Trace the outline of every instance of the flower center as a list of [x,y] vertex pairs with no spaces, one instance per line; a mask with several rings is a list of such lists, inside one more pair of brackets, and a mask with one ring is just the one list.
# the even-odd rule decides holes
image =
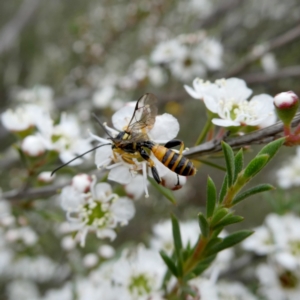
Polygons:
[[298,283],[297,277],[291,272],[289,271],[285,271],[287,272],[282,273],[279,277],[280,282],[282,287],[286,289],[291,289],[296,287]]
[[136,276],[132,276],[131,279],[130,283],[128,287],[131,294],[142,296],[142,295],[149,294],[151,291],[149,279],[146,274],[140,274]]

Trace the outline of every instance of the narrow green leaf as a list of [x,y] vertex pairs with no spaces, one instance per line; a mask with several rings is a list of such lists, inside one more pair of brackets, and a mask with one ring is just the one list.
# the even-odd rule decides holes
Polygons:
[[160,254],[161,256],[171,273],[176,277],[178,277],[178,272],[175,264],[169,256],[162,250],[161,249]]
[[228,177],[226,173],[224,177],[224,178],[220,192],[219,197],[219,202],[220,204],[223,200],[226,194],[228,187]]
[[230,146],[226,143],[222,141],[222,147],[225,159],[227,172],[228,178],[228,184],[229,188],[233,183],[233,180],[235,171],[234,160],[234,153]]
[[190,279],[196,277],[203,273],[211,264],[215,259],[216,257],[216,255],[212,255],[208,257],[207,257],[203,260],[199,262],[195,268],[191,271],[190,276],[187,277]]
[[263,168],[267,163],[269,159],[269,155],[267,154],[263,154],[259,156],[256,156],[248,165],[245,169],[243,175],[244,180],[248,181],[252,178],[263,169]]
[[209,251],[209,255],[217,254],[219,252],[227,248],[229,248],[239,243],[245,239],[252,234],[253,234],[253,231],[247,230],[241,230],[225,237],[221,242],[213,246]]
[[195,159],[198,161],[209,166],[213,167],[222,171],[225,171],[226,173],[226,168],[222,166],[219,164],[214,163],[210,161],[203,159]]
[[179,223],[175,216],[173,215],[171,216],[172,222],[172,229],[174,242],[175,250],[176,254],[178,258],[181,256],[182,242],[180,230]]
[[213,227],[218,223],[228,214],[229,210],[226,208],[220,207],[222,208],[218,208],[218,209],[213,216],[211,220],[211,226]]
[[204,237],[208,237],[209,231],[209,225],[204,215],[200,212],[198,215],[198,219],[200,228],[201,229],[201,233]]
[[233,200],[232,204],[235,205],[239,202],[252,195],[267,191],[276,189],[272,185],[268,184],[260,184],[241,193],[236,196]]
[[235,163],[235,170],[233,182],[235,182],[239,173],[242,171],[243,167],[243,159],[244,161],[243,153],[243,149],[241,148],[237,153],[235,156],[234,165]]
[[176,204],[176,200],[171,190],[164,187],[163,186],[158,184],[153,178],[149,177],[148,178],[148,179],[153,186],[164,196],[173,204]]
[[258,156],[265,154],[269,155],[269,160],[271,160],[275,155],[278,151],[285,141],[285,138],[280,138],[268,144],[264,147],[261,150],[257,155]]
[[209,250],[213,248],[217,245],[222,241],[222,239],[218,237],[213,237],[215,238],[210,238],[210,239],[206,246],[205,253],[211,251]]
[[213,227],[213,229],[224,228],[226,226],[243,221],[244,219],[244,217],[236,215],[229,214],[226,216],[218,223]]
[[206,213],[206,217],[209,218],[213,215],[216,204],[217,194],[215,185],[213,181],[210,177],[208,177],[207,184],[207,194]]

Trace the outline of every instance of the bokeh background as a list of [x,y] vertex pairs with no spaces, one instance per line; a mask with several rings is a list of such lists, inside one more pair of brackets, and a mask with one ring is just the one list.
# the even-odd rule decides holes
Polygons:
[[[239,77],[244,79],[255,94],[265,93],[273,95],[283,91],[292,90],[299,95],[300,59],[300,5],[298,0],[256,0],[248,1],[238,0],[218,1],[202,0],[172,1],[140,1],[53,0],[49,1],[37,0],[12,1],[1,1],[0,8],[0,112],[16,107],[36,93],[43,99],[49,99],[51,114],[57,121],[61,112],[65,111],[76,115],[83,129],[91,128],[93,132],[102,133],[90,116],[93,112],[111,125],[110,116],[126,102],[135,100],[146,92],[154,93],[159,99],[159,113],[167,112],[173,114],[181,124],[178,138],[182,139],[187,147],[193,146],[205,122],[205,108],[201,101],[192,99],[183,88],[184,84],[191,85],[194,78],[198,77],[212,81],[219,78]],[[199,211],[205,203],[205,187],[208,173],[220,187],[223,177],[222,171],[196,163],[199,170],[195,178],[190,178],[184,188],[173,193],[178,200],[176,207],[152,188],[148,199],[143,198],[136,202],[136,215],[127,227],[122,228],[113,244],[118,248],[132,242],[145,242],[151,233],[152,224],[169,217],[171,212],[175,212],[182,220],[195,218],[195,211]],[[64,261],[64,255],[58,245],[59,238],[53,234],[53,220],[62,221],[64,216],[55,202],[56,196],[46,199],[11,201],[19,216],[24,215],[42,238],[40,251],[52,258],[60,257]],[[3,192],[21,188],[24,168],[12,146],[17,139],[0,124],[0,185]],[[267,198],[278,198],[278,192],[246,201],[236,209],[246,218],[240,226],[247,228],[258,225],[272,208]],[[257,180],[276,184],[275,172],[287,155],[295,153],[294,149],[284,149]],[[175,43],[182,40],[186,48],[181,60],[172,65],[159,46],[170,40],[175,42],[170,51],[182,51]],[[66,177],[79,172],[89,172],[95,167],[91,160],[65,173]],[[99,241],[89,237],[86,248],[78,250],[84,253],[93,252],[99,245]],[[259,147],[253,147],[246,155],[248,161],[258,151]],[[224,165],[222,157],[213,158],[217,164]],[[1,291],[7,282],[3,280],[0,284]],[[0,294],[1,300],[7,297]]]

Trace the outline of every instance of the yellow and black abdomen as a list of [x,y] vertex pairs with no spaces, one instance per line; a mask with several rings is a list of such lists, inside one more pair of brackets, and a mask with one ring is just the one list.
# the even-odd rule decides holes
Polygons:
[[167,167],[174,172],[180,175],[187,176],[195,175],[196,171],[196,170],[191,161],[182,155],[172,150],[160,145],[154,145],[151,150],[157,159],[160,161]]

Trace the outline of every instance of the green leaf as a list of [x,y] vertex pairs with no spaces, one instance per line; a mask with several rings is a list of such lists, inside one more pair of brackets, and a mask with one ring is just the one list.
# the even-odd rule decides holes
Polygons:
[[222,239],[218,237],[213,237],[215,238],[210,238],[210,239],[206,246],[205,253],[209,252],[210,250],[211,249],[215,247],[217,245],[222,241]]
[[217,195],[216,188],[214,183],[210,177],[208,177],[207,186],[207,195],[206,212],[206,217],[209,218],[213,215],[216,204]]
[[218,223],[228,214],[229,210],[227,208],[221,207],[219,208],[218,209],[213,216],[211,220],[211,225],[212,227],[216,225]]
[[220,204],[223,200],[226,194],[228,187],[228,177],[226,173],[224,177],[224,178],[220,192],[219,197],[219,202]]
[[269,160],[271,160],[275,155],[278,151],[285,141],[285,138],[280,138],[270,143],[261,149],[261,151],[256,155],[258,156],[266,154],[269,156]]
[[224,217],[224,218],[220,220],[220,222],[215,225],[213,229],[224,228],[226,226],[243,221],[244,219],[244,217],[236,215],[230,214]]
[[213,167],[222,171],[225,171],[226,173],[226,168],[222,166],[219,164],[214,163],[210,161],[203,159],[195,159],[198,161],[209,166]]
[[239,173],[242,171],[243,167],[243,159],[244,161],[243,154],[243,149],[241,148],[237,153],[235,156],[234,165],[235,163],[235,170],[233,182],[235,182]]
[[225,159],[227,172],[228,178],[228,186],[230,186],[233,184],[233,180],[235,171],[234,160],[234,153],[230,146],[226,143],[222,141],[222,147]]
[[172,222],[172,229],[174,242],[175,250],[176,254],[178,258],[181,256],[182,242],[180,230],[179,223],[175,216],[173,215],[171,216]]
[[201,231],[201,233],[204,237],[208,237],[209,233],[209,225],[204,215],[200,212],[198,215],[198,219]]
[[178,277],[178,272],[175,264],[167,254],[162,250],[161,249],[160,254],[161,256],[171,273],[176,277]]
[[148,178],[148,179],[153,186],[164,196],[173,204],[176,204],[176,200],[171,190],[164,187],[156,182],[153,178],[149,177]]
[[209,251],[209,255],[217,254],[219,252],[227,248],[229,248],[239,243],[245,239],[252,234],[253,234],[253,231],[247,230],[241,230],[225,237],[221,242],[213,246]]
[[272,185],[268,184],[260,184],[241,193],[236,196],[233,200],[232,204],[235,205],[246,198],[252,195],[267,191],[276,189]]
[[212,255],[212,256],[207,257],[203,260],[199,262],[195,268],[191,271],[190,276],[188,276],[188,278],[190,277],[190,279],[198,276],[204,272],[211,264],[215,259],[216,257],[216,255]]
[[269,160],[269,155],[267,154],[261,154],[263,155],[256,156],[248,165],[245,169],[243,175],[243,179],[247,182],[263,169],[263,168],[267,163]]

